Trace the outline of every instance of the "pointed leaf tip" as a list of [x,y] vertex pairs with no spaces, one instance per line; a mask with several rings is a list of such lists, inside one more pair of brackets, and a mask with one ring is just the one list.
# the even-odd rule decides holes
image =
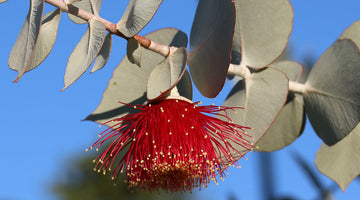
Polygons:
[[336,182],[342,190],[344,192],[347,187],[356,177],[360,175],[360,151],[359,153],[360,145],[360,122],[351,133],[344,138],[333,146],[329,146],[324,143],[321,146],[316,155],[315,163],[320,172],[322,173]]
[[73,83],[87,70],[98,54],[102,46],[105,39],[105,35],[106,31],[104,24],[94,19],[93,18],[90,22],[86,32],[71,54],[68,61],[64,78],[64,82],[65,86],[62,91],[68,87]]
[[42,17],[44,5],[44,0],[34,0],[30,1],[30,5],[28,13],[24,23],[21,29],[17,39],[9,55],[8,64],[11,69],[18,71],[18,75],[14,82],[18,82],[26,71],[28,70],[30,60],[36,45],[40,31]]

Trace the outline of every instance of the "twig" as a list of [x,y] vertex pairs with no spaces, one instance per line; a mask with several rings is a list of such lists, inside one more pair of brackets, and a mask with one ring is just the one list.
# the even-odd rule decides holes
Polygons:
[[[97,20],[104,24],[106,29],[112,34],[116,35],[125,39],[128,40],[129,38],[124,35],[117,29],[116,24],[113,23],[97,15],[95,15],[79,8],[75,6],[66,4],[66,2],[59,0],[45,0],[45,2],[50,4],[60,9],[62,12],[66,12],[78,17],[87,21],[89,21],[93,19]],[[148,49],[158,53],[164,56],[168,56],[170,52],[170,48],[169,46],[160,44],[150,40],[144,37],[139,35],[135,35],[133,38],[138,41],[140,45]]]

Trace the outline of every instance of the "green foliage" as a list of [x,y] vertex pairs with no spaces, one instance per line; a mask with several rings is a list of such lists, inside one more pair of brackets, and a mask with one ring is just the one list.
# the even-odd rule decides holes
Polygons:
[[230,63],[229,57],[230,53],[235,21],[235,13],[234,6],[231,0],[200,0],[197,9],[191,31],[190,42],[189,69],[195,85],[202,94],[207,97],[215,97],[221,90],[225,81],[227,73],[227,69]]
[[[111,200],[115,199],[128,200],[163,200],[172,199],[176,200],[189,199],[193,199],[193,196],[186,194],[176,193],[172,194],[160,191],[157,193],[153,193],[128,189],[127,184],[120,182],[115,186],[110,177],[93,171],[93,166],[90,164],[92,159],[88,157],[78,159],[74,159],[74,162],[69,162],[69,166],[63,171],[64,175],[60,177],[64,177],[53,184],[53,192],[63,200],[78,200],[82,199],[91,200]],[[122,181],[124,177],[120,177]]]
[[316,155],[315,163],[320,172],[326,175],[337,183],[344,192],[346,188],[350,183],[354,179],[360,175],[360,156],[359,152],[360,146],[360,125],[358,124],[353,131],[350,132],[349,135],[334,145],[332,146],[328,146],[324,143],[320,148]]
[[[293,27],[293,8],[288,0],[269,1],[265,0],[200,0],[191,29],[189,58],[186,48],[188,41],[186,34],[174,28],[168,28],[155,31],[144,37],[137,35],[153,17],[163,0],[131,0],[117,25],[109,22],[99,16],[102,0],[63,1],[53,0],[51,4],[59,8],[42,17],[45,0],[31,0],[29,11],[18,37],[10,53],[8,63],[10,68],[18,72],[17,81],[27,72],[36,67],[48,56],[56,40],[61,13],[68,12],[71,20],[76,23],[83,24],[88,23],[88,28],[69,58],[64,79],[65,89],[77,80],[89,67],[96,60],[91,73],[103,68],[109,58],[112,47],[112,36],[117,35],[127,40],[127,55],[116,69],[104,93],[102,101],[93,113],[85,119],[101,123],[135,111],[132,108],[118,103],[143,104],[150,100],[162,98],[178,91],[181,96],[192,99],[192,79],[200,92],[207,97],[216,97],[222,89],[227,75],[231,75],[240,79],[224,102],[225,106],[246,108],[240,113],[228,113],[235,123],[255,128],[248,133],[254,138],[253,143],[258,143],[259,151],[272,151],[285,147],[301,135],[305,124],[305,110],[316,133],[325,143],[319,150],[316,161],[319,170],[337,182],[343,190],[360,171],[359,164],[358,140],[360,115],[360,48],[360,21],[356,22],[346,30],[334,44],[326,50],[313,67],[305,84],[300,84],[302,65],[289,61],[275,62],[285,49]],[[240,146],[233,144],[238,147],[239,152],[247,151]],[[188,63],[191,77],[186,69]],[[1,4],[7,0],[0,0]]]
[[110,56],[111,51],[112,47],[112,36],[109,32],[105,37],[103,45],[100,50],[99,54],[97,55],[96,60],[91,70],[91,72],[94,72],[103,68],[107,62]]
[[[267,68],[260,72],[252,74],[244,79],[239,81],[232,90],[224,103],[225,106],[243,105],[246,110],[247,111],[235,113],[229,113],[229,117],[236,123],[255,128],[248,133],[253,137],[255,144],[262,138],[264,134],[269,128],[284,105],[286,101],[288,93],[288,80],[284,73],[274,68]],[[266,97],[266,101],[263,100],[264,96]],[[242,147],[238,147],[242,150]]]
[[103,45],[105,38],[106,30],[104,24],[97,20],[93,19],[89,21],[89,25],[84,35],[71,54],[69,58],[65,73],[64,82],[65,86],[63,90],[70,86],[73,83],[88,69],[97,56]]
[[184,47],[179,48],[165,59],[165,60],[160,63],[153,69],[149,75],[147,83],[147,88],[146,92],[148,100],[152,100],[161,98],[169,93],[171,89],[175,87],[182,77],[186,70],[187,52]]
[[127,37],[132,37],[142,30],[146,25],[152,18],[158,9],[163,0],[130,0],[128,6],[120,20],[117,24],[117,29],[123,34]]
[[[146,96],[147,86],[147,81],[150,74],[156,66],[163,62],[166,58],[163,56],[141,47],[141,68],[130,62],[126,56],[115,70],[112,78],[109,82],[108,86],[104,93],[103,98],[100,104],[93,113],[85,119],[95,121],[99,123],[103,123],[116,117],[119,117],[134,111],[128,106],[117,103],[117,101],[133,105],[138,104],[142,104],[147,100]],[[183,40],[187,37],[183,32],[170,28],[165,28],[146,35],[146,37],[160,44],[178,47],[182,47],[186,46],[187,40]],[[183,83],[190,80],[187,77],[181,84],[187,87],[192,83]],[[179,92],[184,91],[180,86],[179,88]],[[112,122],[107,125],[111,126]]]
[[[296,94],[293,92],[289,91],[286,103],[269,129],[261,140],[257,144],[258,147],[257,151],[266,151],[268,152],[276,150],[281,149],[290,144],[301,135],[302,132],[305,125],[305,112],[301,97],[301,95]],[[288,78],[292,81],[297,81],[301,76],[303,71],[303,67],[299,64],[295,62],[289,61],[281,61],[276,63],[269,66],[270,67],[275,68],[285,73]]]
[[18,71],[18,75],[15,81],[19,81],[22,76],[29,68],[29,64],[34,51],[37,40],[40,33],[40,28],[42,20],[42,16],[44,4],[44,0],[31,0],[30,3],[30,7],[27,16],[16,41],[9,55],[8,64],[11,69]]
[[334,144],[350,133],[359,122],[360,118],[360,78],[360,56],[358,48],[351,40],[340,40],[336,42],[321,56],[312,69],[306,82],[306,91],[304,94],[304,100],[307,114],[312,125],[317,134],[326,144],[330,145]]
[[236,14],[236,21],[234,39],[232,53],[232,63],[247,66],[257,69],[263,68],[273,62],[282,54],[286,47],[288,42],[288,39],[292,31],[293,15],[292,6],[288,0],[279,0],[275,1],[261,0],[254,0],[250,1],[242,0],[235,0]]

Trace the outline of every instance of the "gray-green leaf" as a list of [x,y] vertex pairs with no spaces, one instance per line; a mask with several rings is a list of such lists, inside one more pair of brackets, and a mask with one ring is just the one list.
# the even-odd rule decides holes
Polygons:
[[62,90],[66,89],[68,87],[73,83],[87,70],[98,54],[103,44],[105,37],[106,30],[104,24],[99,21],[92,19],[89,23],[88,29],[69,57],[68,63],[66,69],[64,80],[65,87]]
[[[142,49],[142,66],[140,69],[137,65],[130,62],[126,56],[114,71],[113,75],[103,95],[101,102],[94,112],[85,119],[90,120],[100,123],[103,123],[110,120],[127,114],[136,111],[128,106],[116,102],[118,101],[134,105],[139,104],[143,104],[147,101],[146,94],[147,81],[150,73],[154,68],[165,59],[165,57],[144,48]],[[182,32],[176,29],[170,28],[161,29],[146,35],[145,37],[158,43],[169,46],[184,47],[187,45],[186,35]],[[191,99],[191,96],[185,96],[189,94],[187,87],[192,84],[191,83],[189,78],[186,72],[178,85],[179,94]],[[110,127],[113,124],[109,123]]]
[[230,56],[235,20],[235,10],[233,0],[200,0],[197,9],[191,31],[190,42],[189,69],[195,85],[202,94],[207,97],[215,97],[221,90],[224,84],[230,62]]
[[171,89],[175,87],[182,77],[186,69],[187,59],[187,53],[186,49],[182,47],[177,49],[177,50],[168,56],[165,60],[155,67],[149,75],[147,86],[147,98],[150,100],[158,99],[168,94]]
[[[244,107],[246,111],[238,111],[237,113],[229,112],[229,117],[237,124],[254,128],[253,130],[249,130],[248,134],[252,136],[254,140],[253,143],[257,143],[262,137],[272,124],[280,111],[283,107],[286,101],[288,93],[288,80],[284,73],[273,68],[268,68],[257,73],[254,73],[245,79],[239,81],[232,90],[224,103],[224,106],[239,107]],[[239,152],[246,152],[246,149],[238,145],[234,144]]]
[[333,145],[351,132],[359,122],[360,116],[360,56],[358,47],[350,40],[338,40],[324,52],[315,64],[310,73],[308,79],[305,84],[306,88],[304,95],[304,102],[309,119],[315,131],[322,140],[328,145]]
[[[258,147],[257,151],[264,151],[269,152],[277,150],[283,148],[288,145],[292,143],[302,132],[305,125],[306,119],[304,108],[302,101],[301,96],[295,94],[290,91],[288,95],[286,104],[281,110],[279,114],[269,129],[261,140],[257,144]],[[275,68],[285,73],[290,80],[295,81],[299,80],[303,72],[303,66],[298,63],[290,61],[280,61],[280,62],[270,65],[271,68]]]
[[360,20],[359,20],[355,22],[352,25],[346,29],[339,38],[340,39],[351,39],[359,48],[360,44]]
[[107,62],[110,56],[111,51],[112,47],[112,37],[111,33],[108,33],[105,38],[103,45],[97,57],[93,67],[92,66],[91,73],[92,73],[103,68]]
[[327,146],[326,144],[322,144],[316,155],[315,163],[320,172],[335,181],[340,187],[344,192],[346,188],[350,183],[353,179],[360,175],[360,151],[359,153],[360,145],[360,122],[351,133],[344,138],[333,146]]
[[127,56],[130,62],[139,66],[140,68],[141,66],[141,53],[142,49],[139,43],[135,39],[131,38],[130,38],[127,43]]
[[117,24],[117,29],[127,37],[132,37],[135,35],[145,27],[148,22],[152,19],[159,7],[163,0],[130,0],[130,1],[122,17],[118,23]]
[[18,71],[18,75],[14,82],[19,81],[28,68],[31,57],[37,42],[40,31],[42,17],[44,5],[44,0],[30,0],[30,5],[28,13],[17,39],[9,55],[8,64],[11,69]]
[[258,69],[265,67],[277,59],[285,49],[287,45],[289,37],[292,31],[293,15],[292,6],[288,0],[278,0],[274,1],[264,0],[235,0],[236,14],[236,21],[233,45],[232,54],[232,63],[237,64],[241,64],[245,66],[249,66],[253,68]]
[[57,9],[53,11],[46,14],[43,18],[39,36],[31,58],[31,62],[30,62],[28,67],[26,70],[26,72],[31,70],[35,68],[42,63],[49,54],[51,51],[55,42],[57,35],[58,28],[60,20],[61,14],[60,10],[58,9]]

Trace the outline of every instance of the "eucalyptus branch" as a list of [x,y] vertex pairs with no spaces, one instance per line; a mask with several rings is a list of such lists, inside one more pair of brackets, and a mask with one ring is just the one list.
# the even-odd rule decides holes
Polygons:
[[305,84],[293,81],[289,81],[289,91],[293,91],[292,92],[300,94],[304,94],[306,92],[306,88]]
[[[107,30],[112,34],[116,35],[125,39],[128,40],[129,38],[125,36],[117,29],[116,24],[113,23],[97,15],[95,15],[79,8],[73,5],[68,4],[65,2],[61,0],[45,0],[45,2],[58,8],[63,12],[66,12],[78,17],[87,21],[90,21],[91,19],[95,19],[99,21],[105,25],[106,30]],[[158,53],[164,56],[168,56],[170,52],[170,48],[169,46],[160,44],[150,40],[150,39],[144,37],[139,35],[135,35],[133,38],[138,41],[140,45],[148,49]]]
[[228,70],[228,74],[240,76],[244,78],[248,77],[248,75],[249,77],[251,73],[249,69],[249,67],[248,69],[245,65],[239,64],[241,65],[231,64],[230,63]]
[[[230,64],[228,70],[228,74],[240,76],[244,78],[249,77],[251,74],[250,70],[244,65],[240,64],[241,65]],[[300,82],[289,81],[289,90],[295,93],[302,94],[304,94],[306,90],[306,88],[305,84],[299,83]]]

